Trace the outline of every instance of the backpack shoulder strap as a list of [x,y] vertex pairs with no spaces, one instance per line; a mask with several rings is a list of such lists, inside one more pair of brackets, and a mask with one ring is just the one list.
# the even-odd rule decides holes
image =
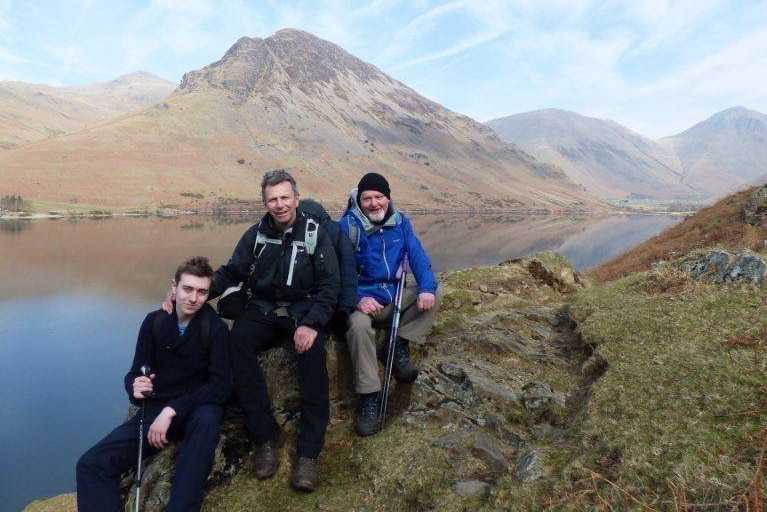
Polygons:
[[306,220],[306,224],[304,240],[305,248],[309,255],[314,255],[315,250],[317,245],[318,229],[319,225],[312,217],[307,216]]
[[201,326],[201,337],[202,345],[206,353],[209,352],[211,343],[211,329],[212,315],[206,313],[202,319]]

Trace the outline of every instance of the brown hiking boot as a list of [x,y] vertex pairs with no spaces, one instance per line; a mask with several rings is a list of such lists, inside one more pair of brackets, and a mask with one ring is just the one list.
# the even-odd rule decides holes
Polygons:
[[271,438],[257,447],[254,463],[255,469],[255,473],[258,479],[267,479],[275,474],[279,466],[279,448],[284,443],[285,437],[284,431],[279,425],[277,429],[273,434]]
[[318,480],[316,465],[316,459],[312,459],[307,457],[299,457],[298,461],[294,470],[291,483],[294,489],[305,492],[312,492],[316,487]]

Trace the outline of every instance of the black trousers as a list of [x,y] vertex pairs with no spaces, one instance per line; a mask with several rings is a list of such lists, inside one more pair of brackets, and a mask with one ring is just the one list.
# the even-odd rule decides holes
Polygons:
[[[271,404],[266,383],[258,358],[259,353],[284,336],[289,336],[291,340],[296,329],[296,321],[289,317],[278,317],[274,313],[264,314],[252,303],[235,322],[229,337],[229,343],[234,379],[234,387],[237,399],[243,409],[246,426],[256,444],[265,443],[278,427],[271,410]],[[325,431],[329,422],[328,376],[326,367],[324,331],[320,329],[312,348],[298,357],[300,415],[297,451],[299,456],[316,458],[323,448]]]
[[[115,429],[80,458],[76,468],[78,512],[124,512],[124,504],[119,493],[119,481],[122,474],[135,467],[137,460],[140,412]],[[202,505],[203,487],[212,467],[215,449],[220,438],[220,425],[223,413],[222,408],[216,405],[205,405],[196,408],[181,421],[178,417],[173,419],[167,435],[173,440],[183,439],[177,461],[166,512],[198,512]],[[149,404],[146,409],[144,425],[144,445],[143,454],[145,458],[159,451],[150,446],[146,437],[151,424],[161,411],[165,404]]]

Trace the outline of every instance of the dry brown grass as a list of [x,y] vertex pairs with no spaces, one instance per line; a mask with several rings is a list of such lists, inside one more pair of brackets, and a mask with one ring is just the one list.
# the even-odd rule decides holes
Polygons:
[[668,259],[695,249],[717,246],[727,250],[750,249],[756,251],[763,251],[767,233],[767,225],[751,226],[740,220],[741,211],[754,188],[729,196],[687,218],[677,225],[664,231],[640,245],[590,270],[589,274],[598,281],[604,283],[627,275],[632,272],[649,269],[653,262]]

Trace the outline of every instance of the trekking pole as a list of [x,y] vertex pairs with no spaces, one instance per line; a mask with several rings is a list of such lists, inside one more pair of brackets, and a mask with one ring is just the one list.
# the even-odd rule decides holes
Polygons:
[[[140,495],[142,479],[143,438],[144,436],[144,425],[146,401],[146,395],[141,403],[141,407],[139,429],[139,435],[138,439],[139,443],[138,448],[138,458],[136,474],[135,512],[139,512]],[[142,365],[140,369],[143,376],[148,377],[150,374],[150,367],[147,365]]]
[[395,297],[390,336],[388,341],[386,367],[384,379],[382,388],[381,401],[379,412],[379,431],[382,429],[386,414],[389,391],[394,359],[394,350],[396,342],[400,316],[402,298],[406,284],[406,276],[408,268],[408,262],[407,253],[405,253],[403,260],[398,270],[398,277],[399,279]]

